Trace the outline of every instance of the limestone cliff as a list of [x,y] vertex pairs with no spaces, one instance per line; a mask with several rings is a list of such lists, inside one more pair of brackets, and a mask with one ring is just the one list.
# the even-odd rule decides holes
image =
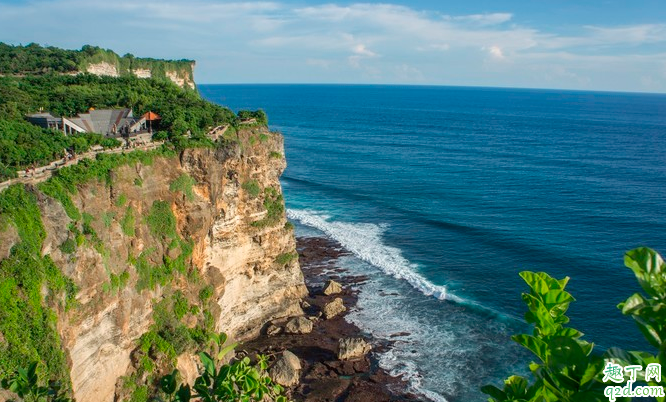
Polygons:
[[[81,184],[71,200],[82,216],[81,221],[73,221],[61,203],[35,190],[46,236],[41,249],[78,288],[75,306],[67,311],[57,306],[57,330],[67,359],[74,396],[78,402],[111,402],[128,396],[127,377],[138,383],[147,380],[145,354],[146,334],[154,330],[155,316],[166,311],[175,317],[170,325],[176,329],[185,328],[195,333],[198,327],[225,332],[240,340],[255,336],[266,322],[275,318],[302,314],[299,301],[307,293],[296,256],[293,229],[286,221],[279,178],[285,167],[282,136],[263,129],[245,129],[234,138],[228,135],[223,145],[209,149],[188,149],[173,157],[157,156],[115,168],[108,180]],[[183,355],[176,360],[186,375],[195,370],[191,356],[193,347],[171,348]],[[17,233],[10,224],[0,235],[0,259],[8,254],[5,246],[17,241]]]
[[[125,63],[121,63],[122,59],[118,57],[118,60],[106,61],[101,61],[87,64],[82,72],[86,72],[94,75],[103,76],[118,77],[125,74],[132,74],[139,78],[147,78],[163,76],[182,88],[195,89],[195,84],[193,74],[195,62],[187,62],[149,61],[139,64],[141,67],[134,67],[123,68]],[[160,64],[156,66],[152,64]]]

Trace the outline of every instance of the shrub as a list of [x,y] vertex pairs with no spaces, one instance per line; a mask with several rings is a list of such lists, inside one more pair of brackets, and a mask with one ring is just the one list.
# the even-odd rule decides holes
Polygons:
[[298,258],[298,254],[294,252],[295,253],[285,253],[281,254],[276,257],[275,262],[279,265],[286,265],[292,261]]
[[254,199],[258,197],[261,191],[260,185],[259,184],[257,180],[250,180],[245,182],[244,182],[241,187],[247,192],[250,197]]
[[135,221],[134,212],[130,205],[128,206],[125,212],[125,214],[121,221],[121,228],[123,233],[127,236],[131,236],[131,237],[135,236]]
[[212,297],[214,289],[211,285],[206,286],[200,290],[199,295],[200,301],[201,299],[202,304],[204,304]]
[[170,184],[170,191],[174,192],[179,191],[184,194],[189,201],[194,200],[194,195],[193,188],[194,184],[196,184],[195,180],[186,174],[182,174]]
[[284,389],[272,381],[266,372],[268,365],[268,357],[261,355],[257,355],[257,363],[253,365],[248,357],[234,360],[230,363],[216,367],[216,361],[222,359],[235,348],[236,344],[224,346],[227,338],[223,333],[216,339],[221,350],[216,359],[206,352],[198,353],[204,370],[201,375],[196,379],[193,387],[183,384],[177,385],[179,372],[175,370],[170,374],[162,378],[160,382],[160,389],[171,401],[187,402],[197,400],[211,402],[244,401],[264,401],[287,402],[287,398],[283,395]]
[[111,225],[115,216],[115,212],[110,211],[108,212],[102,213],[102,221],[104,225],[106,228],[110,228]]
[[264,228],[272,226],[279,222],[282,218],[284,214],[284,204],[283,197],[275,188],[266,188],[264,191],[265,195],[264,206],[266,208],[267,212],[266,216],[260,220],[251,223],[252,226],[258,228]]
[[67,254],[71,254],[75,252],[76,252],[77,246],[77,245],[74,239],[70,238],[69,238],[63,242],[59,247],[59,248],[63,253]]
[[170,203],[166,201],[157,200],[152,203],[149,215],[145,218],[151,233],[156,239],[173,239],[177,237],[176,226],[176,219],[171,209]]
[[69,384],[69,379],[65,357],[60,344],[60,338],[56,330],[56,314],[48,305],[59,305],[67,311],[75,304],[75,297],[78,290],[72,280],[64,275],[48,255],[42,256],[41,252],[42,244],[46,234],[42,223],[35,193],[26,191],[24,185],[13,185],[0,194],[0,215],[17,229],[20,241],[12,247],[9,257],[0,261],[0,332],[5,340],[0,344],[0,373],[13,373],[26,362],[37,361],[42,362],[43,372],[50,378]]

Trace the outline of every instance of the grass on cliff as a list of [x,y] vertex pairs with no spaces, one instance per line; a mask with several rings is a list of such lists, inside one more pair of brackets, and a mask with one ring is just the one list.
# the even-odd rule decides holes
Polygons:
[[61,272],[48,255],[43,257],[41,253],[42,244],[46,236],[35,194],[26,190],[23,185],[15,185],[0,193],[0,215],[16,228],[20,239],[19,243],[12,248],[10,256],[0,262],[0,333],[3,337],[0,341],[0,372],[13,372],[24,365],[26,361],[39,361],[42,378],[58,379],[69,385],[67,364],[56,328],[56,314],[53,308],[69,309],[74,303],[77,290],[75,284]]
[[57,170],[50,179],[38,185],[39,189],[44,193],[59,201],[62,205],[70,219],[77,221],[83,217],[71,198],[71,195],[77,194],[79,185],[95,180],[111,185],[112,180],[111,171],[119,166],[140,163],[147,165],[152,164],[155,157],[162,156],[174,156],[174,152],[166,149],[159,149],[146,152],[140,151],[123,154],[98,154],[95,160],[84,159],[77,164]]
[[182,174],[170,184],[170,191],[175,192],[179,191],[185,196],[188,201],[193,201],[194,197],[193,186],[197,183],[193,178],[186,174]]
[[273,226],[279,222],[282,218],[285,210],[283,196],[276,189],[269,187],[264,190],[265,199],[263,204],[267,211],[266,216],[260,220],[251,223],[251,226],[262,229]]
[[279,265],[286,265],[295,260],[298,259],[298,255],[295,251],[294,253],[283,253],[279,255],[275,258],[275,262]]
[[151,262],[150,257],[157,251],[154,247],[143,252],[136,258],[131,257],[129,262],[135,266],[139,278],[136,286],[139,291],[145,289],[155,289],[156,285],[167,286],[173,279],[175,274],[188,275],[191,265],[190,261],[195,243],[189,239],[183,239],[177,234],[176,218],[171,209],[171,204],[166,201],[155,200],[152,205],[149,213],[145,221],[152,236],[163,245],[164,253],[159,263]]
[[258,197],[259,196],[261,192],[261,188],[257,180],[248,180],[241,185],[242,189],[246,191],[249,196],[249,197],[253,199]]

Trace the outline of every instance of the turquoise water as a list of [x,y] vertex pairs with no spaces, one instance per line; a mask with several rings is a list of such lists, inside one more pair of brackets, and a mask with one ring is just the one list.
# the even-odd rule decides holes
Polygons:
[[557,277],[571,276],[569,288],[578,301],[570,307],[571,324],[601,347],[648,348],[631,320],[621,315],[615,305],[639,289],[630,271],[622,266],[623,251],[642,245],[666,251],[666,96],[654,95],[477,88],[426,87],[284,85],[201,85],[202,96],[236,110],[263,108],[268,114],[271,127],[284,133],[288,166],[282,180],[290,219],[299,225],[299,232],[322,234],[336,239],[354,254],[342,263],[353,272],[369,274],[373,280],[362,286],[358,309],[349,317],[381,340],[402,331],[393,349],[380,357],[383,366],[409,379],[414,387],[434,400],[461,401],[485,400],[478,390],[483,384],[500,381],[511,370],[524,369],[525,356],[509,339],[510,334],[523,330],[520,294],[525,287],[517,274],[523,270],[545,271]]

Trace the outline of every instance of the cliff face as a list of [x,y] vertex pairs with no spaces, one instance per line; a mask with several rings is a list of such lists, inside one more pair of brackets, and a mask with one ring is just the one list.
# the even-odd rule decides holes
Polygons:
[[[285,218],[279,177],[286,165],[283,156],[283,139],[279,134],[257,129],[243,131],[224,146],[213,149],[189,149],[174,157],[156,157],[151,161],[139,162],[114,169],[109,183],[95,182],[80,186],[72,200],[83,216],[83,234],[79,233],[60,202],[41,196],[38,203],[46,233],[42,250],[78,287],[75,307],[67,311],[58,308],[57,328],[68,362],[74,395],[77,401],[110,401],[126,387],[120,378],[137,372],[140,337],[150,331],[155,321],[156,307],[177,296],[188,309],[178,317],[184,328],[198,328],[213,324],[215,331],[224,331],[234,338],[243,340],[257,334],[263,324],[272,319],[301,314],[300,299],[307,293],[295,254],[293,230]],[[178,357],[178,368],[191,376],[196,369],[190,353]],[[10,228],[0,233],[0,245],[16,241],[16,232]],[[74,237],[78,246],[75,251],[63,246]],[[6,247],[0,247],[0,253],[7,254]],[[81,236],[95,241],[80,241]]]
[[[193,74],[195,62],[191,62],[185,67],[178,65],[169,66],[169,62],[163,62],[159,61],[159,66],[151,66],[151,62],[147,62],[143,63],[146,67],[128,68],[127,73],[132,74],[140,78],[150,78],[161,74],[180,87],[184,88],[195,89],[195,84]],[[125,72],[119,62],[115,62],[99,61],[101,62],[91,63],[86,66],[85,72],[101,76],[105,76],[118,77]],[[162,64],[166,64],[165,68]],[[183,64],[181,61],[179,64]]]

